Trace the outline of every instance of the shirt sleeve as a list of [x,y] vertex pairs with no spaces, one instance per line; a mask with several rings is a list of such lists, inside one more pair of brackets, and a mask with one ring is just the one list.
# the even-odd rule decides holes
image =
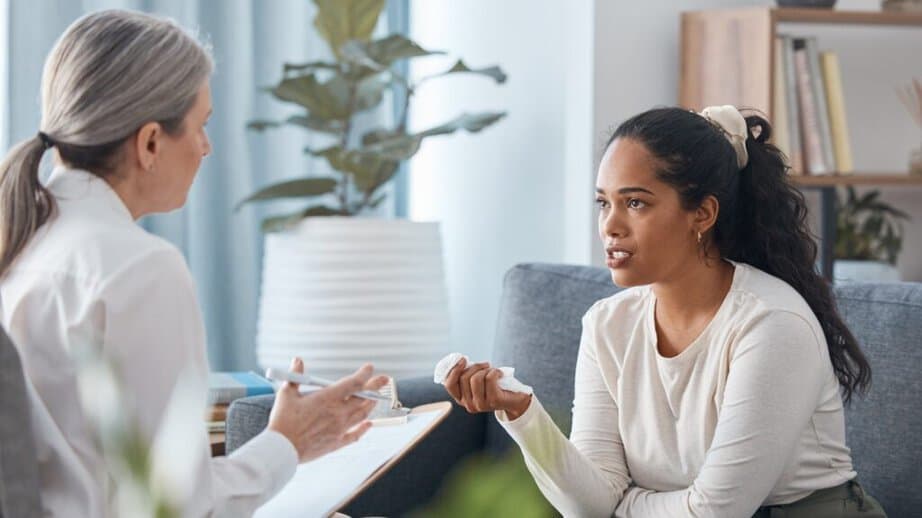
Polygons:
[[792,457],[800,436],[808,425],[819,400],[829,364],[825,341],[816,335],[813,327],[800,315],[785,311],[768,315],[753,324],[740,340],[731,359],[725,391],[713,440],[701,469],[691,486],[679,491],[659,492],[632,486],[625,494],[617,509],[616,516],[637,518],[669,516],[680,517],[730,517],[751,516],[768,496]]
[[[207,385],[208,370],[204,326],[192,279],[182,255],[171,247],[150,253],[124,268],[107,281],[101,289],[105,312],[103,346],[107,355],[114,360],[117,373],[135,410],[142,434],[150,441],[155,437],[181,372],[191,372],[203,390]],[[247,516],[274,494],[293,476],[298,461],[294,446],[280,434],[266,430],[227,458],[211,458],[207,429],[202,417],[200,433],[188,439],[199,443],[197,458],[188,460],[197,466],[196,485],[184,508],[184,516]]]
[[606,386],[595,352],[596,346],[591,315],[583,317],[583,329],[576,367],[572,430],[569,440],[562,434],[535,396],[526,412],[510,422],[504,412],[497,412],[497,418],[521,449],[527,466],[543,494],[554,507],[565,516],[594,517],[611,517],[630,481],[619,430],[618,408]]

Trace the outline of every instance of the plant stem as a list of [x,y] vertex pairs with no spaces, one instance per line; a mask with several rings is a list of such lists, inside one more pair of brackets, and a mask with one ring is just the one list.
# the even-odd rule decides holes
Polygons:
[[[357,82],[353,80],[350,83],[349,91],[348,112],[349,116],[346,119],[341,139],[340,146],[344,153],[346,152],[352,128],[352,120],[354,113],[356,100]],[[341,208],[344,212],[350,213],[348,194],[348,189],[350,178],[350,174],[346,171],[341,171],[343,178],[341,185],[341,190],[339,195]]]

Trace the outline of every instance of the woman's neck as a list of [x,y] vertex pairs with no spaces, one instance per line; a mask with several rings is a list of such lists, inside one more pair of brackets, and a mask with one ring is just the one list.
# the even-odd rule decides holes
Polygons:
[[732,284],[734,267],[731,263],[720,259],[711,258],[706,261],[695,261],[693,265],[684,269],[674,278],[654,283],[652,288],[656,298],[655,318],[661,343],[669,343],[671,350],[660,352],[678,354],[703,330],[713,317],[727,295]]

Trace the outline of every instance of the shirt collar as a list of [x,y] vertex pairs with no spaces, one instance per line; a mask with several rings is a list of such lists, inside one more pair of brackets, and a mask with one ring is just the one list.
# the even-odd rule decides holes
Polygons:
[[97,200],[117,214],[129,220],[134,221],[130,211],[119,196],[104,179],[88,171],[77,169],[73,169],[63,166],[55,166],[47,182],[46,186],[57,199],[76,200]]

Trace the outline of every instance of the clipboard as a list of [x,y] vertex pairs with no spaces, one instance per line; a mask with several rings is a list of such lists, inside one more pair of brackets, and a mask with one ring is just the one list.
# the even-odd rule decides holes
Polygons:
[[[452,407],[449,400],[417,406],[408,413],[408,423],[383,426],[374,426],[357,442],[310,462],[299,465],[294,477],[279,493],[256,510],[254,517],[303,518],[314,518],[327,517],[346,506],[397,463],[448,416]],[[375,443],[376,438],[387,444],[379,449]],[[337,466],[346,466],[344,474]],[[330,470],[324,473],[316,470]],[[363,464],[360,459],[369,461]]]

